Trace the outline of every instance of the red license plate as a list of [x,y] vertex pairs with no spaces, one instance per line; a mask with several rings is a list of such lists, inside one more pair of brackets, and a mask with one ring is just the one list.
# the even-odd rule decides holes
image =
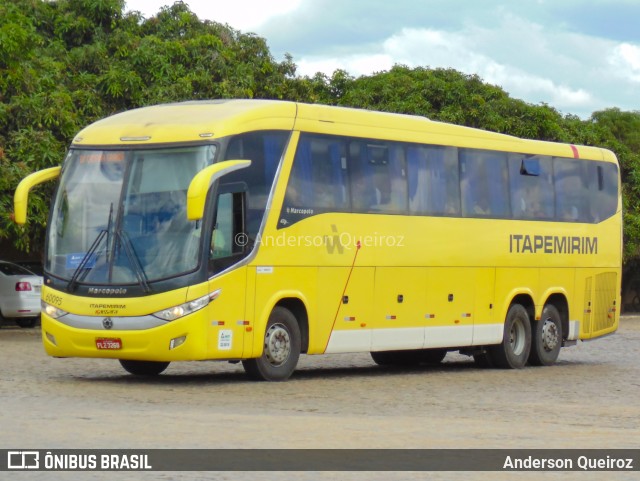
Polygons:
[[96,346],[98,350],[117,350],[122,349],[122,342],[120,338],[96,338]]

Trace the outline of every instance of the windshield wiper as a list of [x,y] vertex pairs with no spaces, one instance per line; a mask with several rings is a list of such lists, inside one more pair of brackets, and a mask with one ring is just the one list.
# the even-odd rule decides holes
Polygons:
[[117,238],[120,240],[120,244],[124,249],[126,255],[136,275],[138,282],[147,294],[151,292],[151,288],[148,282],[148,279],[137,254],[126,232],[117,230],[116,233]]
[[108,236],[112,226],[113,216],[113,203],[111,203],[107,225],[107,228],[100,231],[88,250],[75,270],[70,280],[67,285],[67,292],[73,292],[77,286],[80,275],[83,279],[94,266],[88,267],[86,266],[92,258],[102,242],[103,239],[107,238],[107,252],[108,250]]
[[67,285],[67,292],[74,292],[81,274],[82,272],[83,276],[83,280],[92,267],[86,267],[87,263],[89,262],[108,233],[107,229],[101,230],[88,251],[82,259],[80,263],[74,272],[71,279]]

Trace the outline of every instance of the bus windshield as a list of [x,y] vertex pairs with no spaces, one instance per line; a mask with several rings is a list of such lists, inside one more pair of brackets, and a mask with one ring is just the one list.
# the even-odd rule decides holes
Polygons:
[[201,223],[186,220],[186,196],[189,183],[200,170],[213,163],[216,149],[213,145],[202,146],[141,150],[71,150],[66,161],[53,208],[49,233],[46,266],[49,273],[72,284],[79,282],[95,284],[140,284],[146,287],[148,282],[172,277],[195,269],[198,265],[201,229]]

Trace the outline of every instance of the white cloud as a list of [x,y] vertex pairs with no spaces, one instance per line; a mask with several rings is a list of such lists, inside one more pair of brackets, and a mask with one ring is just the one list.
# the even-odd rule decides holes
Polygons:
[[[222,23],[226,23],[238,30],[249,31],[258,27],[274,17],[288,13],[298,8],[302,0],[269,0],[267,4],[262,0],[234,0],[230,2],[226,2],[207,0],[183,0],[188,5],[190,10],[196,14],[200,19],[207,19]],[[126,10],[131,11],[135,10],[139,11],[147,18],[156,15],[164,5],[173,5],[175,0],[126,0]]]
[[349,55],[345,57],[323,58],[304,58],[298,62],[299,72],[304,75],[313,75],[317,70],[330,75],[336,68],[346,69],[352,75],[366,75],[376,71],[387,70],[394,64],[402,64],[410,67],[425,66],[433,68],[452,68],[468,74],[477,74],[486,82],[500,86],[515,98],[525,98],[535,103],[545,102],[562,109],[587,107],[594,100],[592,95],[583,88],[574,88],[555,82],[551,79],[537,73],[531,73],[517,66],[504,64],[494,60],[477,49],[478,36],[426,29],[405,29],[382,42],[381,53]]
[[610,60],[611,63],[618,75],[636,82],[640,82],[640,46],[627,43],[623,43],[616,46],[613,50]]

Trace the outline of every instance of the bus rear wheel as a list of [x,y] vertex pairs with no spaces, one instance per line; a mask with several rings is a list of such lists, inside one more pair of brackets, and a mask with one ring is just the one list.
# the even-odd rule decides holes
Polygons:
[[122,367],[131,374],[141,376],[155,376],[160,374],[171,364],[168,362],[140,361],[132,360],[119,360]]
[[502,343],[491,348],[489,352],[492,364],[497,368],[508,369],[518,369],[524,367],[528,359],[531,347],[531,327],[529,314],[525,308],[519,304],[513,304],[509,309],[505,320]]
[[260,357],[241,361],[248,376],[254,380],[273,381],[285,381],[293,374],[298,362],[301,350],[301,335],[299,326],[296,317],[287,309],[277,305],[271,313],[267,325],[264,338],[263,352]]
[[562,324],[560,314],[555,306],[548,304],[543,309],[540,321],[534,321],[533,330],[531,351],[529,357],[529,363],[533,365],[542,366],[548,366],[553,364],[557,360],[561,348],[563,335],[562,330]]

